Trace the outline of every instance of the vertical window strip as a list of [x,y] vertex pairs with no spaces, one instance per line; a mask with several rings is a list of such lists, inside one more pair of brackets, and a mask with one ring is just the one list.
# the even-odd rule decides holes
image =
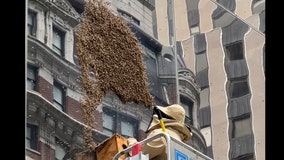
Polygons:
[[29,10],[28,13],[28,19],[27,23],[28,27],[27,26],[28,30],[28,34],[33,36],[37,36],[36,35],[37,22],[36,19],[37,15],[36,12]]
[[53,86],[53,99],[54,103],[58,109],[62,110],[60,111],[65,111],[64,100],[65,102],[65,91],[63,86],[58,83],[55,82]]
[[59,29],[55,27],[53,27],[53,38],[52,45],[55,52],[59,55],[63,57],[64,55],[64,50],[65,44],[64,46],[65,37],[65,33]]
[[31,149],[37,150],[37,126],[29,124],[27,124],[26,129],[27,133],[26,134],[26,146]]
[[37,72],[36,68],[32,67],[33,66],[28,66],[27,69],[27,82],[26,86],[27,84],[27,89],[34,90],[36,89],[36,80]]
[[190,125],[193,125],[193,112],[192,114],[193,110],[193,107],[194,103],[190,100],[181,96],[180,102],[184,109],[185,109],[185,113],[186,117],[190,118],[189,119]]

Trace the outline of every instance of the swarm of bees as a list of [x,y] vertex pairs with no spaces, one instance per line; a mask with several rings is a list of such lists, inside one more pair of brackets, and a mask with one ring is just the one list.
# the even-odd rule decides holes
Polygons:
[[[83,14],[83,21],[75,32],[75,35],[77,39],[76,46],[81,73],[80,79],[86,95],[81,102],[81,105],[84,111],[84,120],[86,125],[91,127],[86,127],[84,136],[87,147],[90,149],[94,148],[91,129],[95,127],[94,120],[94,112],[96,108],[101,102],[104,96],[109,92],[114,92],[120,99],[124,103],[131,102],[140,103],[149,108],[153,105],[153,98],[148,90],[148,85],[145,65],[142,58],[142,49],[135,35],[127,25],[127,22],[121,17],[114,15],[109,8],[107,3],[96,0],[86,2]],[[94,73],[94,78],[89,74]]]

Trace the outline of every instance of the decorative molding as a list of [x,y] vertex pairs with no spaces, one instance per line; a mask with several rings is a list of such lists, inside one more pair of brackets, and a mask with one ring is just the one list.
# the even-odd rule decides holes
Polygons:
[[[80,15],[73,7],[68,1],[64,0],[38,0],[42,5],[46,6],[47,10],[49,10],[53,12],[62,19],[67,22],[72,26],[74,27],[75,26],[81,22],[81,18]],[[65,24],[59,21],[58,18],[54,18],[54,20],[58,20],[55,22],[60,22],[60,24]]]
[[54,5],[58,8],[65,12],[69,15],[75,18],[79,17],[79,16],[72,6],[67,2],[64,0],[41,0],[44,1],[46,3],[50,3],[48,4],[52,6],[53,5]]
[[59,8],[63,10],[70,15],[74,17],[77,17],[76,12],[75,13],[74,9],[71,8],[70,5],[65,2],[66,1],[60,0],[52,0],[54,4],[58,6]]
[[64,30],[67,30],[68,28],[66,25],[66,24],[61,18],[56,15],[51,15],[51,17],[50,18],[54,21],[58,23],[58,24],[64,28]]
[[191,99],[192,97],[192,100],[196,101],[196,97],[194,93],[189,89],[183,86],[180,86],[179,89],[180,92],[185,94],[189,96]]

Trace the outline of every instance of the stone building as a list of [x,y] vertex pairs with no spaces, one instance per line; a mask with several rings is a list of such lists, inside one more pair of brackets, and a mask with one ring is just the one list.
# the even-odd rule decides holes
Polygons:
[[[186,110],[185,123],[192,129],[193,137],[187,143],[196,149],[214,159],[265,159],[265,118],[265,86],[265,35],[265,1],[227,1],[182,0],[178,1],[130,0],[107,0],[113,13],[124,18],[137,37],[143,49],[143,59],[146,66],[150,92],[153,96],[156,104],[164,106],[179,102]],[[82,21],[81,15],[84,9],[85,0],[28,0],[26,7],[27,28],[26,91],[27,102],[26,107],[26,159],[44,160],[55,159],[71,159],[74,153],[84,150],[83,119],[83,112],[80,106],[80,99],[84,96],[79,82],[80,70],[76,53],[74,33],[76,28]],[[145,138],[145,132],[149,123],[152,111],[139,104],[123,104],[116,95],[109,93],[95,111],[96,128],[93,129],[93,139],[98,144],[113,134],[118,133],[126,137],[134,137],[140,140]]]

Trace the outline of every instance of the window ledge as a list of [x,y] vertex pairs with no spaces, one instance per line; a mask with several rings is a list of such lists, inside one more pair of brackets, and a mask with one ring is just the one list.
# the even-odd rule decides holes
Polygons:
[[25,149],[31,152],[40,156],[42,154],[40,152],[30,148],[25,147],[27,148]]

